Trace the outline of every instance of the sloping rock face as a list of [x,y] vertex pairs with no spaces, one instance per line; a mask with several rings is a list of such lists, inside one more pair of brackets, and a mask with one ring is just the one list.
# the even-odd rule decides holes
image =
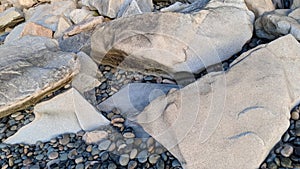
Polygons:
[[175,155],[187,169],[212,168],[238,168],[249,169],[258,168],[269,152],[278,141],[289,126],[289,121],[290,111],[300,100],[300,44],[295,40],[293,36],[288,35],[266,45],[262,45],[240,56],[231,66],[228,72],[211,73],[180,90],[168,94],[155,100],[138,116],[137,121],[151,135]]
[[220,2],[212,8],[193,14],[165,13],[150,13],[126,17],[112,21],[97,28],[92,36],[91,45],[92,50],[91,55],[96,62],[113,66],[118,66],[127,69],[132,69],[140,71],[144,73],[148,73],[174,77],[177,72],[185,72],[198,73],[207,67],[221,62],[241,50],[242,46],[252,37],[252,24],[254,17],[253,13],[244,8],[240,8]]
[[57,45],[56,41],[43,37],[35,37],[27,36],[19,40],[5,44],[0,46],[0,117],[2,117],[33,104],[38,101],[38,100],[52,91],[57,89],[69,82],[76,73],[78,69],[77,61],[75,55],[73,54],[58,51],[54,51]]
[[28,125],[22,128],[14,135],[6,140],[6,143],[12,144],[19,143],[35,144],[38,141],[47,141],[56,136],[67,132],[71,132],[75,133],[81,130],[93,130],[102,125],[108,125],[109,121],[103,116],[98,112],[95,109],[89,102],[85,100],[83,96],[75,89],[71,88],[70,90],[47,101],[40,103],[35,106],[34,111],[36,117],[34,121]]

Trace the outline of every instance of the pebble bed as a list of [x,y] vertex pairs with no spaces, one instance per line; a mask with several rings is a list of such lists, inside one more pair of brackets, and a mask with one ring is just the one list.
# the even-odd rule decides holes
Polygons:
[[277,143],[264,162],[261,166],[260,169],[282,169],[287,168],[300,169],[300,121],[299,117],[300,113],[300,105],[297,105],[291,112],[290,126],[289,127],[282,137],[279,143]]

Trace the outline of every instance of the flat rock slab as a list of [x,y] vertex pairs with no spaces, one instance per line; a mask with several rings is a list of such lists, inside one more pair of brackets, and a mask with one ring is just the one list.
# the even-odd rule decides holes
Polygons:
[[7,27],[12,27],[21,22],[24,21],[24,16],[22,12],[22,11],[17,8],[13,7],[13,8],[8,9],[5,11],[1,13],[0,14],[0,31],[2,31]]
[[48,38],[42,37],[35,37],[27,36],[19,40],[5,44],[0,46],[0,117],[8,115],[35,103],[44,96],[68,83],[76,73],[78,69],[78,63],[74,54],[57,51],[56,52],[57,42]]
[[192,14],[170,13],[149,13],[117,19],[102,25],[95,30],[91,40],[91,55],[94,60],[99,63],[127,69],[133,69],[145,73],[150,73],[165,76],[170,76],[175,78],[177,72],[185,72],[198,73],[207,67],[218,63],[230,57],[241,50],[243,45],[252,37],[252,23],[254,19],[253,13],[246,9],[229,4],[220,2],[209,9],[202,10],[198,13]]
[[8,138],[5,142],[10,144],[21,143],[34,144],[38,141],[48,141],[52,138],[60,134],[67,133],[75,133],[81,130],[93,130],[97,128],[102,125],[108,125],[109,121],[103,116],[98,112],[95,109],[89,102],[85,100],[83,96],[76,90],[76,89],[72,88],[64,93],[59,95],[48,101],[43,102],[36,105],[34,109],[35,118],[33,122],[20,129],[16,134]]
[[135,115],[140,112],[153,100],[160,96],[164,95],[168,93],[170,89],[177,88],[179,87],[177,85],[161,84],[138,83],[131,83],[122,88],[122,89],[111,97],[106,100],[98,105],[97,108],[102,111],[109,112],[114,108],[118,108],[123,114],[126,114],[130,116]]
[[240,56],[231,66],[228,72],[211,73],[182,89],[169,94],[165,97],[160,97],[149,104],[141,114],[137,117],[137,122],[142,125],[144,129],[178,158],[185,168],[192,169],[206,168],[208,169],[215,168],[222,169],[235,168],[249,169],[258,168],[273,147],[280,139],[289,126],[290,110],[300,102],[300,45],[293,36],[288,35],[268,44],[259,46],[252,50]]

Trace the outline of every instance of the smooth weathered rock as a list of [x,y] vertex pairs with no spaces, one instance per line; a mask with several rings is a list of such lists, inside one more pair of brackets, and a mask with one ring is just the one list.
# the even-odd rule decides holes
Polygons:
[[4,42],[5,43],[9,43],[20,39],[21,38],[21,34],[24,29],[25,25],[25,23],[24,23],[17,25],[8,35]]
[[93,10],[94,9],[96,9],[99,13],[100,15],[109,17],[110,18],[116,18],[119,11],[122,6],[126,0],[82,0],[82,4],[88,7]]
[[19,0],[19,4],[23,7],[28,8],[32,7],[33,5],[37,3],[37,0]]
[[64,38],[60,38],[58,39],[59,43],[59,47],[60,47],[62,51],[78,53],[78,52],[82,51],[88,54],[90,53],[91,49],[90,50],[91,42],[91,32],[82,32],[82,33],[74,35],[70,37]]
[[88,18],[93,17],[94,12],[88,10],[84,8],[82,9],[74,9],[70,14],[70,19],[76,24],[77,24],[83,21]]
[[291,10],[285,9],[287,10],[281,9],[279,9],[272,12],[266,13],[260,17],[255,21],[255,30],[258,37],[263,38],[270,39],[274,39],[280,37],[284,35],[291,34],[298,40],[300,40],[300,24],[297,20],[292,17],[287,16],[291,13]]
[[182,89],[171,93],[167,96],[160,97],[152,102],[137,118],[137,122],[142,125],[145,130],[179,159],[183,166],[190,169],[207,168],[238,168],[249,169],[258,168],[274,145],[279,141],[282,135],[287,129],[289,125],[290,110],[300,102],[300,77],[298,73],[300,70],[300,45],[293,36],[288,35],[266,45],[262,45],[241,55],[237,60],[232,63],[228,72],[219,72],[207,74],[196,82]]
[[293,0],[293,5],[292,3],[291,9],[295,9],[300,7],[300,0]]
[[225,3],[221,3],[222,6],[218,6],[211,9],[203,10],[198,13],[192,14],[168,13],[149,13],[117,19],[108,23],[102,25],[95,30],[91,40],[91,46],[92,50],[91,55],[96,62],[126,69],[132,69],[140,71],[144,73],[148,73],[174,77],[178,72],[185,72],[198,73],[207,67],[221,62],[241,50],[242,46],[252,37],[252,23],[254,18],[253,13],[247,10],[229,6]]
[[153,8],[153,4],[152,0],[127,0],[122,7],[118,13],[118,17],[124,17],[132,15],[140,14],[150,12],[152,12]]
[[63,34],[66,36],[72,36],[78,34],[82,32],[89,31],[93,29],[98,25],[102,23],[104,19],[104,17],[100,16],[96,17],[91,17],[73,26],[66,30],[67,31]]
[[57,30],[57,26],[60,18],[62,17],[60,16],[64,16],[68,18],[72,10],[76,9],[76,5],[74,1],[70,0],[65,0],[67,1],[61,1],[53,2],[50,4],[45,4],[37,6],[33,12],[32,16],[27,20],[43,26],[50,29],[55,32]]
[[275,10],[275,8],[273,4],[272,0],[245,0],[245,2],[246,4],[249,9],[249,10],[253,11],[256,17],[258,17],[264,13],[267,12]]
[[75,76],[72,82],[72,86],[78,90],[79,92],[83,94],[83,93],[88,91],[94,89],[95,87],[100,85],[100,83],[97,79],[98,66],[97,65],[90,57],[83,52],[81,52],[77,54],[80,65],[79,73]]
[[126,115],[131,116],[135,115],[143,110],[150,102],[158,97],[167,94],[170,89],[174,88],[178,88],[178,86],[176,85],[157,84],[141,83],[131,83],[122,88],[122,89],[111,97],[106,100],[98,105],[97,108],[102,111],[108,112],[112,111],[113,108],[118,108],[121,112],[123,114],[128,114]]
[[26,22],[22,32],[21,33],[20,37],[27,36],[25,35],[41,36],[45,37],[52,38],[53,34],[52,30],[37,24],[32,22]]
[[6,141],[6,143],[12,144],[25,142],[23,143],[34,144],[37,140],[43,141],[47,141],[56,136],[60,134],[67,133],[75,133],[81,130],[92,130],[97,128],[100,126],[109,124],[109,121],[98,112],[91,104],[87,102],[77,90],[72,88],[66,92],[59,95],[47,101],[37,104],[34,109],[35,117],[33,122],[20,129],[16,134],[10,137]]
[[0,31],[6,30],[5,29],[5,28],[10,27],[12,27],[25,20],[24,19],[23,13],[17,8],[13,7],[11,8],[10,8],[1,13],[0,14]]
[[57,42],[48,38],[42,37],[38,37],[26,36],[19,40],[4,44],[0,46],[0,113],[0,117],[5,116],[24,108],[37,102],[39,99],[63,86],[70,81],[77,72],[78,66],[76,58],[74,54],[57,51]]
[[100,130],[96,130],[94,131],[88,132],[84,134],[82,138],[83,138],[84,141],[88,144],[97,144],[108,137],[108,133],[106,131]]
[[62,36],[63,36],[64,32],[72,25],[71,21],[67,18],[63,16],[61,17],[59,18],[61,19],[59,19],[56,31],[54,35],[54,38],[58,38]]

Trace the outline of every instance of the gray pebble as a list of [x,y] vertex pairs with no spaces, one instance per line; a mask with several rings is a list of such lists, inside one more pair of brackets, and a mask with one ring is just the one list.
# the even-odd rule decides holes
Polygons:
[[67,145],[69,143],[70,139],[69,135],[63,135],[63,138],[61,139],[59,139],[59,143],[63,145]]
[[180,162],[176,159],[172,161],[172,167],[180,167],[181,166]]
[[56,152],[51,152],[48,154],[48,158],[51,160],[58,158],[58,155],[60,155]]
[[105,140],[101,141],[98,145],[98,149],[101,150],[107,150],[111,143],[111,141],[109,140]]
[[127,169],[135,169],[137,167],[138,163],[135,161],[130,161],[128,164]]
[[66,153],[62,153],[64,154],[61,154],[59,159],[62,161],[64,161],[68,159],[68,154]]
[[78,154],[76,149],[71,150],[68,154],[68,158],[71,159],[75,159],[75,156],[79,155]]
[[152,154],[151,156],[150,154],[149,160],[150,164],[154,164],[157,163],[157,162],[160,157],[160,155],[156,154]]
[[157,169],[165,169],[165,165],[163,160],[159,159],[156,164],[157,165],[155,165]]
[[145,163],[147,161],[148,155],[148,151],[146,150],[141,151],[140,153],[138,153],[137,157],[139,162],[141,163]]
[[108,166],[108,169],[117,169],[117,167],[114,163],[110,163]]
[[43,159],[44,157],[44,155],[42,154],[40,154],[36,156],[35,159],[39,161]]
[[75,168],[76,169],[84,169],[84,164],[77,164]]
[[78,157],[80,158],[76,158],[75,161],[76,164],[82,163],[84,161],[83,157]]
[[132,159],[136,158],[138,152],[137,149],[132,149],[130,153],[130,159]]
[[119,162],[121,166],[126,166],[128,164],[129,160],[129,155],[127,154],[122,154],[119,158]]
[[282,156],[287,157],[288,157],[292,154],[294,149],[293,148],[291,145],[287,144],[285,144],[280,152]]

